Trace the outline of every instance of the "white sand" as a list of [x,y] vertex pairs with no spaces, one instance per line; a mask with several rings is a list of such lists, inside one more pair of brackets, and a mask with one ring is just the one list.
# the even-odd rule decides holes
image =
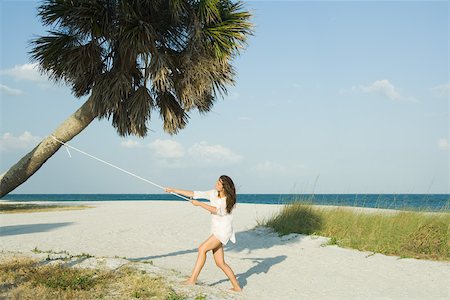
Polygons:
[[[230,298],[249,299],[450,299],[450,263],[411,259],[405,259],[332,246],[321,246],[328,238],[292,234],[282,237],[263,228],[254,229],[257,218],[269,217],[280,209],[280,205],[238,204],[234,214],[234,225],[237,240],[236,244],[229,243],[225,248],[225,259],[234,271],[244,291],[240,294],[225,292]],[[180,281],[191,274],[197,255],[197,246],[209,236],[210,216],[208,212],[187,202],[153,201],[132,201],[120,202],[83,202],[96,208],[81,210],[10,214],[0,214],[0,249],[5,253],[12,251],[30,254],[32,249],[59,251],[65,250],[73,254],[87,253],[99,257],[107,257],[110,264],[132,261],[152,260],[154,266],[167,270]],[[225,291],[232,285],[216,265],[210,252],[199,279],[199,286],[205,291]],[[113,257],[127,257],[123,261]],[[75,263],[87,263],[81,259]]]

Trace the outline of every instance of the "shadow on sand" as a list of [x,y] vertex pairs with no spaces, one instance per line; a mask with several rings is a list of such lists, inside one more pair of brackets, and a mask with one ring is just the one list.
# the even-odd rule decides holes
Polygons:
[[[285,255],[275,256],[277,257],[255,258],[242,258],[242,260],[251,260],[255,265],[245,272],[239,274],[235,274],[238,281],[241,287],[245,287],[247,284],[247,279],[251,276],[257,274],[263,273],[267,274],[271,267],[284,261],[288,257]],[[225,282],[227,282],[230,280],[228,279],[223,279],[209,285],[212,286]]]
[[75,223],[71,222],[63,222],[61,223],[54,223],[34,224],[20,225],[4,226],[0,227],[0,236],[5,236],[25,234],[50,231],[59,227],[69,226]]

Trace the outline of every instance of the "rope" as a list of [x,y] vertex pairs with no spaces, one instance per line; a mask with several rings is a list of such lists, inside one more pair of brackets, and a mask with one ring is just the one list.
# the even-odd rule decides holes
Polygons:
[[[123,172],[139,179],[155,186],[163,190],[165,190],[166,189],[162,186],[149,180],[135,174],[126,170],[106,161],[96,157],[79,149],[72,146],[58,139],[54,136],[50,135],[54,140],[65,146],[69,154],[69,156],[71,156],[69,151],[68,148],[72,149],[89,157],[119,170]],[[173,192],[169,193],[172,194],[185,200],[190,201],[192,200],[188,198]]]

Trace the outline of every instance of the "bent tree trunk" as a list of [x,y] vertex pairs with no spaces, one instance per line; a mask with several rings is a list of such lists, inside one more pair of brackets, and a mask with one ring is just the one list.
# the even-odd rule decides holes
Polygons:
[[[51,136],[47,136],[31,151],[7,171],[0,176],[0,197],[2,197],[10,192],[27,180],[30,177],[61,147],[61,144],[55,140]],[[91,106],[92,101],[90,97],[81,107],[61,124],[53,133],[56,138],[64,142],[67,142],[77,135],[89,125],[96,116],[92,112]]]

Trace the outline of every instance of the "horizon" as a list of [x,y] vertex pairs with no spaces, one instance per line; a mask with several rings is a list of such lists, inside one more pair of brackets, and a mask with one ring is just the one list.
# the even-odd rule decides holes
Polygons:
[[[446,193],[238,193],[235,195],[439,195],[450,196],[450,194]],[[170,193],[13,193],[13,192],[3,196],[6,197],[9,195],[166,195],[170,196]],[[175,195],[171,195],[175,197]]]

